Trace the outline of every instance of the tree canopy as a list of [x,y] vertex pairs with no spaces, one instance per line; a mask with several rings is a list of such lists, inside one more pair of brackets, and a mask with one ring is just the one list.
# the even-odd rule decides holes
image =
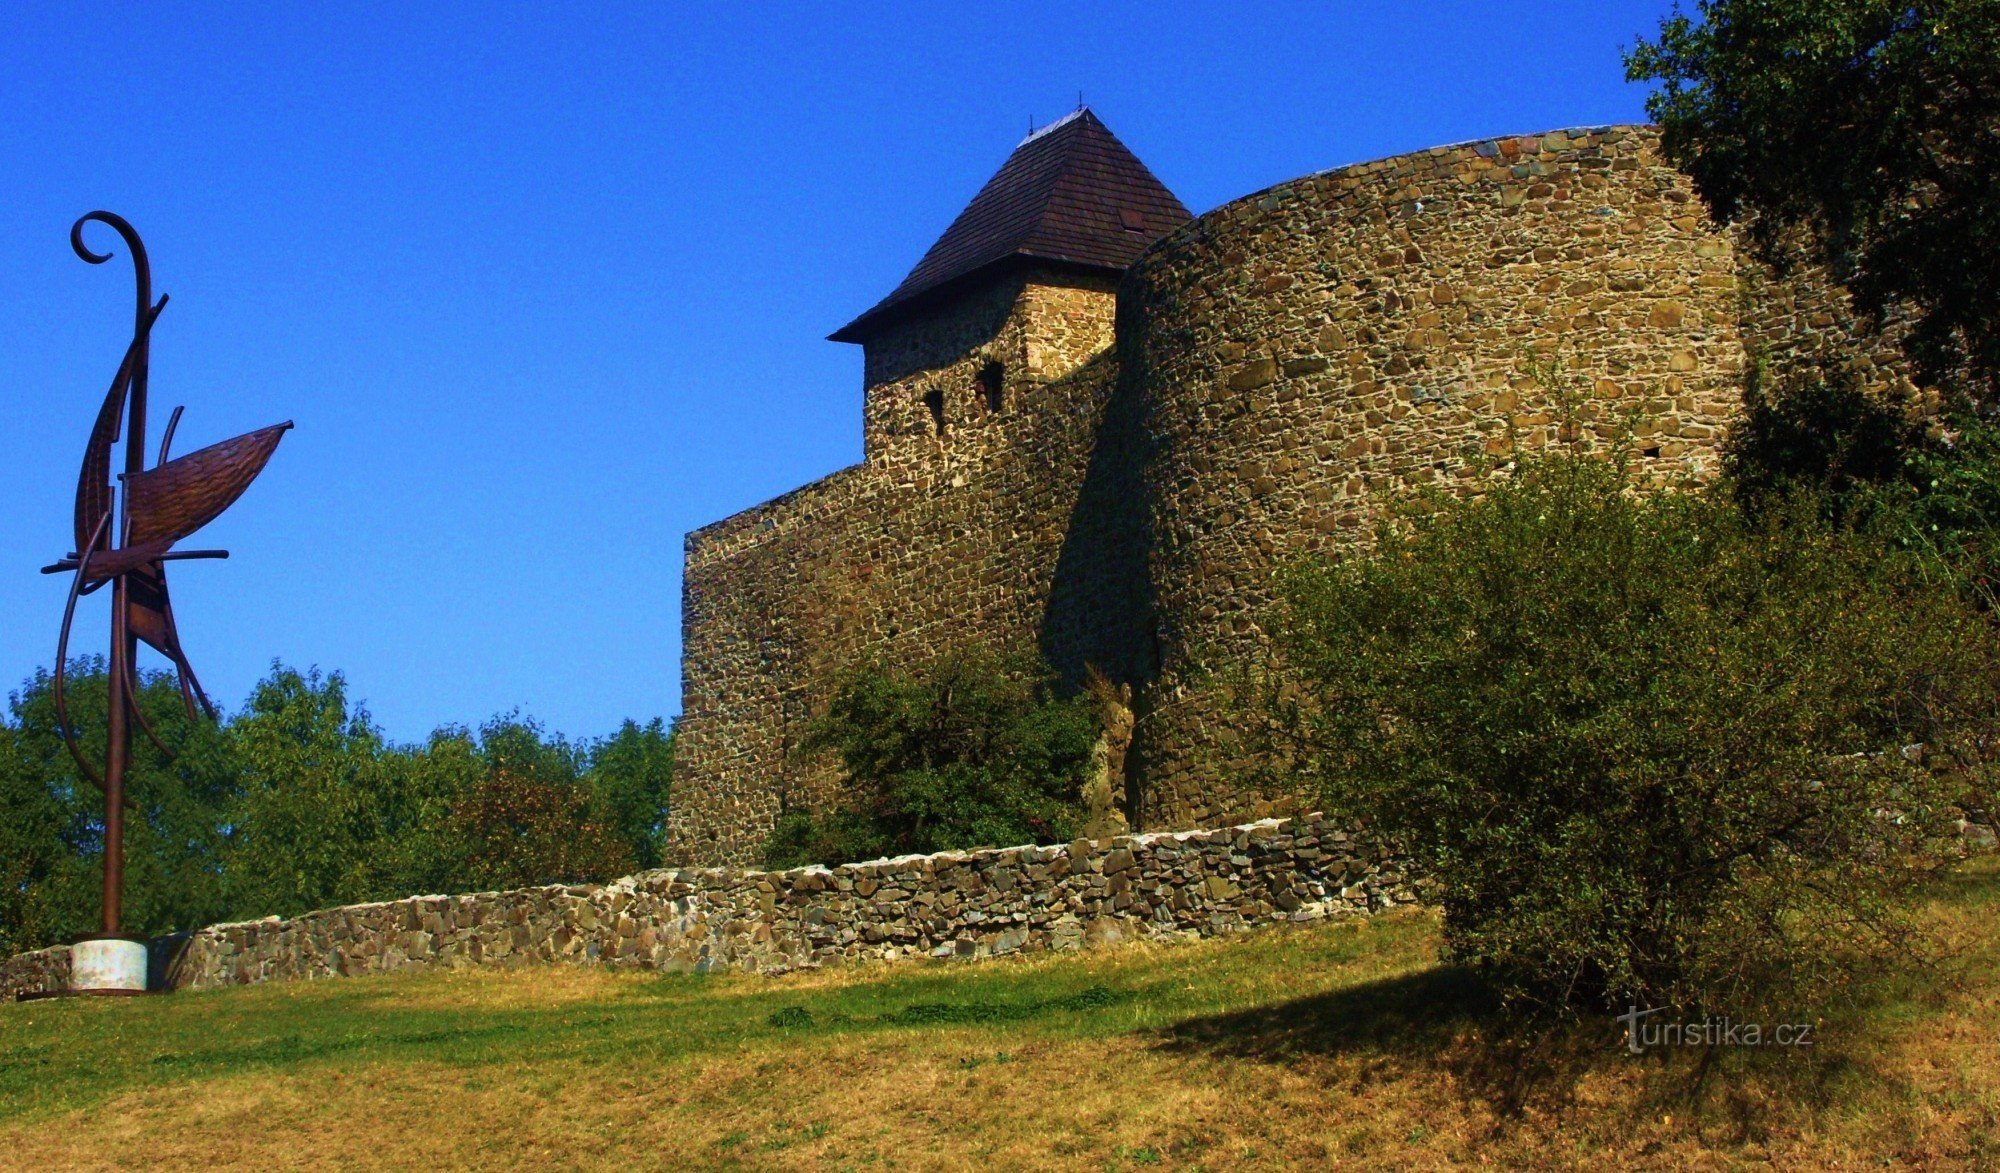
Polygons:
[[1657,40],[1639,43],[1625,58],[1630,79],[1661,83],[1647,104],[1671,160],[1689,174],[1716,219],[1741,224],[1765,259],[1783,268],[1801,245],[1807,258],[1825,264],[1870,315],[1908,314],[1910,328],[1905,345],[1921,376],[1989,399],[2000,382],[2000,137],[2000,0],[1701,0],[1693,18],[1678,9],[1662,23]]
[[[662,721],[627,722],[609,738],[574,744],[514,714],[497,717],[476,730],[448,726],[418,745],[393,745],[351,699],[343,676],[275,667],[240,712],[220,725],[188,720],[169,677],[151,674],[142,680],[138,701],[172,758],[138,735],[128,782],[126,923],[133,932],[150,933],[425,892],[463,891],[612,878],[661,861],[673,758],[673,735]],[[49,677],[42,673],[13,695],[7,718],[0,721],[0,955],[68,939],[95,927],[102,858],[101,796],[78,773],[58,734]],[[101,756],[104,736],[103,661],[83,660],[72,665],[71,710],[88,753]]]

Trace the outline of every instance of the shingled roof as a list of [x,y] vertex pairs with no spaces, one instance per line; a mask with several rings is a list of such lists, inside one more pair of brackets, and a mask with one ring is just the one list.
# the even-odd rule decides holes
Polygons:
[[1185,206],[1085,107],[1027,137],[891,294],[829,337],[835,341],[860,342],[897,312],[976,274],[1026,258],[1120,273],[1153,241],[1191,218]]

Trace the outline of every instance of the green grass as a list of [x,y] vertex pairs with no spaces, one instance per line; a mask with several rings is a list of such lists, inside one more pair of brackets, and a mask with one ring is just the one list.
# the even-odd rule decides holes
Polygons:
[[[162,1082],[331,1064],[418,1062],[509,1070],[559,1062],[604,1066],[667,1064],[693,1057],[934,1027],[992,1025],[1014,1035],[1078,1038],[1144,1031],[1231,1011],[1283,992],[1282,975],[1354,964],[1365,956],[1377,967],[1419,968],[1429,962],[1432,930],[1427,918],[1402,918],[1312,932],[1267,935],[1247,949],[1166,948],[1012,964],[915,963],[775,980],[734,974],[664,975],[528,970],[414,974],[204,991],[140,1000],[52,999],[0,1007],[0,1124],[91,1106],[128,1089]],[[504,1005],[504,986],[587,982],[590,996],[582,1003]]]
[[48,1000],[0,1007],[0,1165],[203,1164],[350,1166],[524,1163],[573,1167],[1221,1168],[1476,1161],[1535,1166],[1736,1164],[1768,1157],[1792,1164],[2000,1162],[2000,980],[1988,936],[2000,888],[1988,867],[1961,877],[1937,902],[1940,924],[1965,947],[1954,978],[1937,972],[1830,1030],[1827,1046],[1811,1055],[1625,1056],[1612,1023],[1582,1023],[1524,1050],[1476,980],[1435,962],[1435,921],[1421,913],[1209,942],[975,964],[915,963],[763,978],[739,975],[665,976],[562,967],[432,973],[264,986],[140,1000]]

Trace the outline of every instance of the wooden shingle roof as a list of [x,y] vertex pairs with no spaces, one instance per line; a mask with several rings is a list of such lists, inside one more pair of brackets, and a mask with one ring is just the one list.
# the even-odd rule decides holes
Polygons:
[[1086,107],[1028,136],[892,293],[829,338],[858,343],[900,311],[979,273],[1027,258],[1119,273],[1153,241],[1191,218],[1186,208]]

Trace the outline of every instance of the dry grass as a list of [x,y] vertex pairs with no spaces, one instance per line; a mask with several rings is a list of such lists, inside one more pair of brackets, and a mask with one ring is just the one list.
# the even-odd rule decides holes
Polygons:
[[2000,884],[1982,873],[1939,900],[1940,917],[1968,945],[1955,979],[1939,974],[1828,1030],[1813,1052],[1623,1053],[1613,1023],[1576,1025],[1530,1049],[1497,1040],[1503,1022],[1475,982],[1434,964],[1435,926],[1423,915],[1207,943],[976,965],[880,967],[781,978],[661,978],[572,969],[467,972],[267,987],[133,1003],[31,1003],[0,1009],[0,1166],[50,1168],[206,1165],[316,1167],[982,1168],[1589,1167],[1994,1167],[2000,1164],[2000,982],[1987,936]]

